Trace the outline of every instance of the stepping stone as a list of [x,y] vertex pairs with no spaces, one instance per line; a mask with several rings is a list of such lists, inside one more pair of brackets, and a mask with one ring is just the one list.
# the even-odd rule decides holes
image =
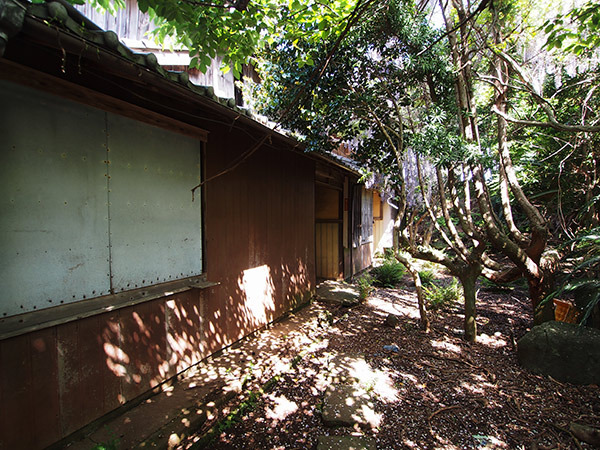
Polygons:
[[318,438],[317,450],[376,450],[376,444],[374,438],[359,436],[322,436]]
[[363,427],[377,428],[381,422],[381,414],[376,413],[374,409],[374,403],[368,393],[361,387],[357,384],[336,384],[328,387],[325,393],[322,416],[323,423],[327,426],[332,427],[340,426],[343,427],[352,427],[357,424]]
[[348,307],[356,305],[360,303],[359,292],[354,286],[344,282],[332,281],[325,281],[318,286],[316,292],[316,298],[320,301],[337,304]]

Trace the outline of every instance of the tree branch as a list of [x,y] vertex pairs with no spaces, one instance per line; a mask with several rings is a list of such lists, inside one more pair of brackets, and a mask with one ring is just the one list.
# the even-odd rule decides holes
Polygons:
[[581,125],[566,125],[561,123],[556,120],[554,112],[551,106],[546,99],[541,96],[536,90],[521,66],[509,55],[490,46],[490,50],[498,57],[508,64],[513,72],[515,72],[527,88],[529,92],[548,117],[549,122],[525,121],[511,118],[494,107],[491,110],[510,122],[528,126],[532,126],[548,128],[552,128],[559,131],[572,132],[600,132],[600,125],[591,126]]
[[443,39],[452,33],[456,32],[457,30],[485,9],[490,0],[482,0],[482,1],[475,11],[465,18],[460,22],[453,28],[447,31],[439,37],[432,43],[427,47],[421,51],[416,55],[418,57],[427,52]]
[[550,122],[544,122],[538,121],[517,119],[509,116],[501,112],[493,105],[492,111],[506,120],[512,123],[520,125],[544,128],[551,128],[558,131],[569,132],[585,132],[596,133],[600,132],[600,125],[587,126],[583,125],[564,125],[549,117]]

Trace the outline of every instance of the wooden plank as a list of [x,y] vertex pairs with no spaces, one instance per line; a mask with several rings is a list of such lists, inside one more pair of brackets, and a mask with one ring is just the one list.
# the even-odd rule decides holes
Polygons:
[[59,358],[58,362],[59,384],[59,393],[61,416],[60,414],[61,426],[61,435],[66,436],[80,428],[79,416],[83,412],[83,403],[85,392],[81,391],[79,379],[81,370],[84,369],[81,364],[79,352],[78,332],[79,322],[72,322],[59,327],[57,337]]
[[206,281],[205,275],[191,277],[161,284],[90,299],[75,303],[66,304],[24,314],[0,319],[0,340],[42,329],[66,323],[108,312],[193,289],[203,289],[217,285],[218,283]]
[[32,430],[31,423],[31,411],[41,406],[34,402],[31,393],[32,382],[31,377],[31,362],[29,340],[25,335],[0,342],[0,369],[2,373],[0,380],[0,434],[2,438],[0,447],[4,449],[27,448],[35,448],[35,434]]
[[157,300],[152,302],[137,305],[119,311],[119,323],[121,332],[120,351],[127,356],[122,359],[122,365],[125,370],[126,375],[121,378],[121,391],[125,401],[131,400],[159,384],[164,378],[162,373],[168,373],[168,366],[166,345],[165,306],[163,301]]
[[61,439],[60,430],[60,409],[58,387],[58,356],[56,334],[56,330],[52,328],[35,332],[28,336],[28,341],[30,346],[31,364],[31,394],[35,405],[30,412],[32,427],[36,441],[35,448],[44,448]]
[[167,327],[167,359],[169,363],[169,376],[172,376],[198,362],[208,355],[205,353],[202,329],[202,314],[200,296],[200,292],[192,291],[173,296],[165,300]]

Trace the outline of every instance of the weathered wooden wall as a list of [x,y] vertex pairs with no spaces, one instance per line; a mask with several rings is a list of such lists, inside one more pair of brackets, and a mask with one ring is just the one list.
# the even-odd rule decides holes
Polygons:
[[[127,402],[146,394],[155,386],[216,351],[267,324],[295,306],[308,299],[315,286],[315,222],[314,209],[315,161],[292,149],[290,141],[267,130],[245,116],[191,90],[100,47],[89,47],[86,41],[29,17],[23,31],[12,39],[0,63],[0,78],[171,131],[206,140],[203,165],[207,178],[231,167],[265,132],[274,136],[231,171],[205,185],[203,241],[203,269],[208,279],[221,284],[206,290],[191,289],[174,295],[165,294],[116,310],[68,320],[28,331],[21,329],[0,339],[0,449],[38,449],[46,447]],[[175,155],[178,145],[164,141],[165,154]],[[86,302],[93,303],[99,299],[86,297]],[[179,217],[174,210],[173,222]],[[29,311],[34,316],[42,311]]]
[[203,291],[195,290],[129,307],[25,334],[0,341],[0,449],[40,449],[54,443],[107,413],[147,392],[160,383],[207,356],[205,330],[202,325]]
[[[315,162],[304,155],[293,151],[284,142],[273,139],[231,171],[205,185],[204,267],[207,279],[221,284],[206,290],[192,290],[113,311],[0,340],[0,449],[40,449],[57,441],[120,406],[146,393],[155,386],[204,358],[267,324],[309,299],[315,285],[314,184]],[[211,128],[205,152],[204,164],[207,178],[226,169],[255,142],[247,132],[227,125]]]
[[[267,144],[251,156],[232,172],[208,182],[204,187],[206,200],[205,231],[206,273],[209,280],[217,281],[222,284],[207,291],[205,307],[206,328],[209,334],[207,341],[209,353],[265,325],[285,312],[307,300],[315,285],[314,216],[314,162],[300,154],[284,151]],[[252,147],[253,141],[242,135],[220,134],[215,140],[211,139],[206,157],[207,179],[228,168],[240,153]]]

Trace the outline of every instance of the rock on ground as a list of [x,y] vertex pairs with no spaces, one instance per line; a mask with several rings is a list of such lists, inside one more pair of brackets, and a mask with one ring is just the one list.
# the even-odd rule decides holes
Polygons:
[[398,315],[392,314],[388,314],[384,322],[384,325],[394,328],[400,324],[400,318]]
[[338,304],[344,306],[354,306],[360,303],[360,296],[356,287],[345,282],[328,280],[322,283],[317,287],[316,294],[317,300],[329,303]]
[[323,423],[327,426],[334,427],[338,426],[347,427],[351,427],[357,424],[364,427],[376,428],[380,425],[381,419],[380,415],[375,412],[373,402],[369,395],[366,391],[356,384],[338,384],[328,388],[325,393],[322,417]]
[[534,373],[551,376],[557,380],[577,384],[600,384],[600,330],[562,322],[551,321],[536,326],[518,341],[517,355],[522,366]]

